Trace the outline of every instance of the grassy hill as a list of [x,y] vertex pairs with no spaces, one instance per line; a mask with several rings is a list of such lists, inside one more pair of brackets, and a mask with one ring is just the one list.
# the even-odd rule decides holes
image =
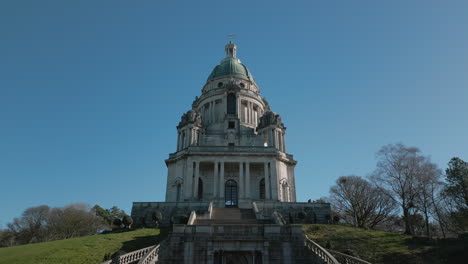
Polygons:
[[322,246],[328,248],[347,254],[354,255],[373,263],[380,263],[391,264],[396,263],[401,264],[408,263],[412,264],[429,263],[433,264],[450,263],[464,263],[464,261],[459,261],[468,259],[468,243],[456,239],[434,240],[381,231],[375,231],[336,225],[304,225],[304,229],[307,235]]
[[12,264],[16,263],[20,264],[61,264],[66,263],[70,264],[99,263],[103,261],[105,256],[109,256],[118,251],[129,252],[156,244],[167,235],[167,230],[151,229],[139,229],[131,231],[96,235],[70,239],[4,248],[0,248],[0,264]]

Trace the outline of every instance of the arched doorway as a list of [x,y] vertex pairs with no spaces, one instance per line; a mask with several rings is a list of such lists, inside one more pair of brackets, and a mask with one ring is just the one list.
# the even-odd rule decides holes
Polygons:
[[228,207],[237,207],[238,203],[238,192],[237,185],[236,181],[232,180],[228,180],[225,184],[225,206]]

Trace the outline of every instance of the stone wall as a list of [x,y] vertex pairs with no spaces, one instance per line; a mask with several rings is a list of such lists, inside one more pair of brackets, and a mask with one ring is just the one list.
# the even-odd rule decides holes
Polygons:
[[131,216],[134,221],[133,226],[137,228],[140,227],[153,227],[156,225],[152,219],[152,214],[157,211],[160,211],[162,215],[162,221],[160,224],[163,226],[168,226],[172,223],[177,224],[181,223],[182,219],[187,219],[190,215],[191,211],[195,211],[199,214],[204,214],[208,212],[209,202],[134,202],[132,209]]
[[261,225],[217,225],[203,226],[175,225],[173,232],[165,242],[161,251],[160,262],[165,264],[180,263],[188,264],[197,263],[220,263],[220,258],[231,258],[237,255],[249,256],[247,263],[267,263],[276,264],[285,263],[289,264],[296,263],[309,263],[307,260],[307,253],[304,249],[304,236],[301,226]]
[[274,211],[279,212],[287,223],[314,223],[325,224],[329,223],[331,214],[331,208],[329,203],[312,203],[298,202],[286,203],[282,202],[268,201],[259,200],[255,202],[256,206],[259,212],[258,213],[265,217],[268,217],[272,215]]
[[[185,223],[183,219],[187,220],[190,215],[191,211],[196,211],[198,215],[203,215],[207,213],[210,201],[204,202],[134,202],[133,205],[131,215],[134,221],[133,227],[154,227],[154,222],[152,219],[152,214],[157,211],[160,211],[163,217],[161,225],[166,226],[173,224]],[[287,223],[315,223],[326,224],[330,222],[331,209],[329,203],[306,203],[294,202],[288,203],[276,201],[258,200],[254,202],[258,210],[257,215],[257,219],[261,220],[270,219],[274,211],[278,212]],[[249,201],[249,208],[252,208]]]

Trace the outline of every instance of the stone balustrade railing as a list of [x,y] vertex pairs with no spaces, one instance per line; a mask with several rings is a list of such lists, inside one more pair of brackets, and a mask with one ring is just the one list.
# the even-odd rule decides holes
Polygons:
[[331,250],[327,250],[342,264],[371,264],[371,263],[355,257],[341,253],[336,251]]
[[310,239],[306,236],[305,239],[305,245],[308,250],[315,256],[322,260],[323,261],[327,264],[339,264],[341,263],[337,261],[333,255],[316,243]]
[[155,246],[152,246],[148,247],[138,250],[122,255],[111,260],[106,261],[101,263],[102,264],[112,264],[116,263],[121,264],[128,264],[133,263],[140,260],[141,259],[148,253],[153,249],[156,247],[159,247],[159,245]]
[[208,208],[208,216],[209,218],[207,219],[212,219],[213,204],[213,201],[211,201]]
[[193,225],[195,222],[197,218],[197,216],[196,211],[192,211],[188,220],[187,225]]
[[160,245],[158,245],[154,247],[137,263],[140,264],[150,264],[157,263],[159,258],[159,253]]

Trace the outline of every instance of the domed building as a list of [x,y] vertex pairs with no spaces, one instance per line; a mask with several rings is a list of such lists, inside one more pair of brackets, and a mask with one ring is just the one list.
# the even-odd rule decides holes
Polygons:
[[260,96],[260,90],[247,67],[236,57],[236,45],[230,43],[225,47],[226,57],[213,70],[202,90],[202,94],[194,101],[190,110],[183,115],[177,128],[178,138],[177,151],[166,160],[168,170],[166,202],[193,201],[213,201],[217,207],[230,207],[250,208],[253,200],[296,202],[294,171],[295,161],[292,156],[286,153],[285,134],[286,129],[281,121],[280,116],[272,112],[266,100]]
[[286,230],[284,224],[295,222],[328,223],[330,216],[330,205],[326,203],[296,202],[295,174],[294,170],[297,163],[291,154],[287,154],[285,138],[286,129],[280,116],[271,110],[268,103],[260,94],[260,89],[249,70],[237,57],[237,46],[230,42],[225,47],[226,57],[213,69],[202,89],[201,95],[195,99],[190,110],[183,114],[177,126],[177,149],[165,160],[168,170],[165,202],[133,202],[132,215],[136,226],[152,226],[154,212],[159,211],[163,215],[161,225],[174,225],[173,233],[167,242],[172,253],[166,252],[163,263],[235,263],[299,263],[303,256],[301,249],[296,249],[293,245],[304,243],[301,227],[290,226]]

